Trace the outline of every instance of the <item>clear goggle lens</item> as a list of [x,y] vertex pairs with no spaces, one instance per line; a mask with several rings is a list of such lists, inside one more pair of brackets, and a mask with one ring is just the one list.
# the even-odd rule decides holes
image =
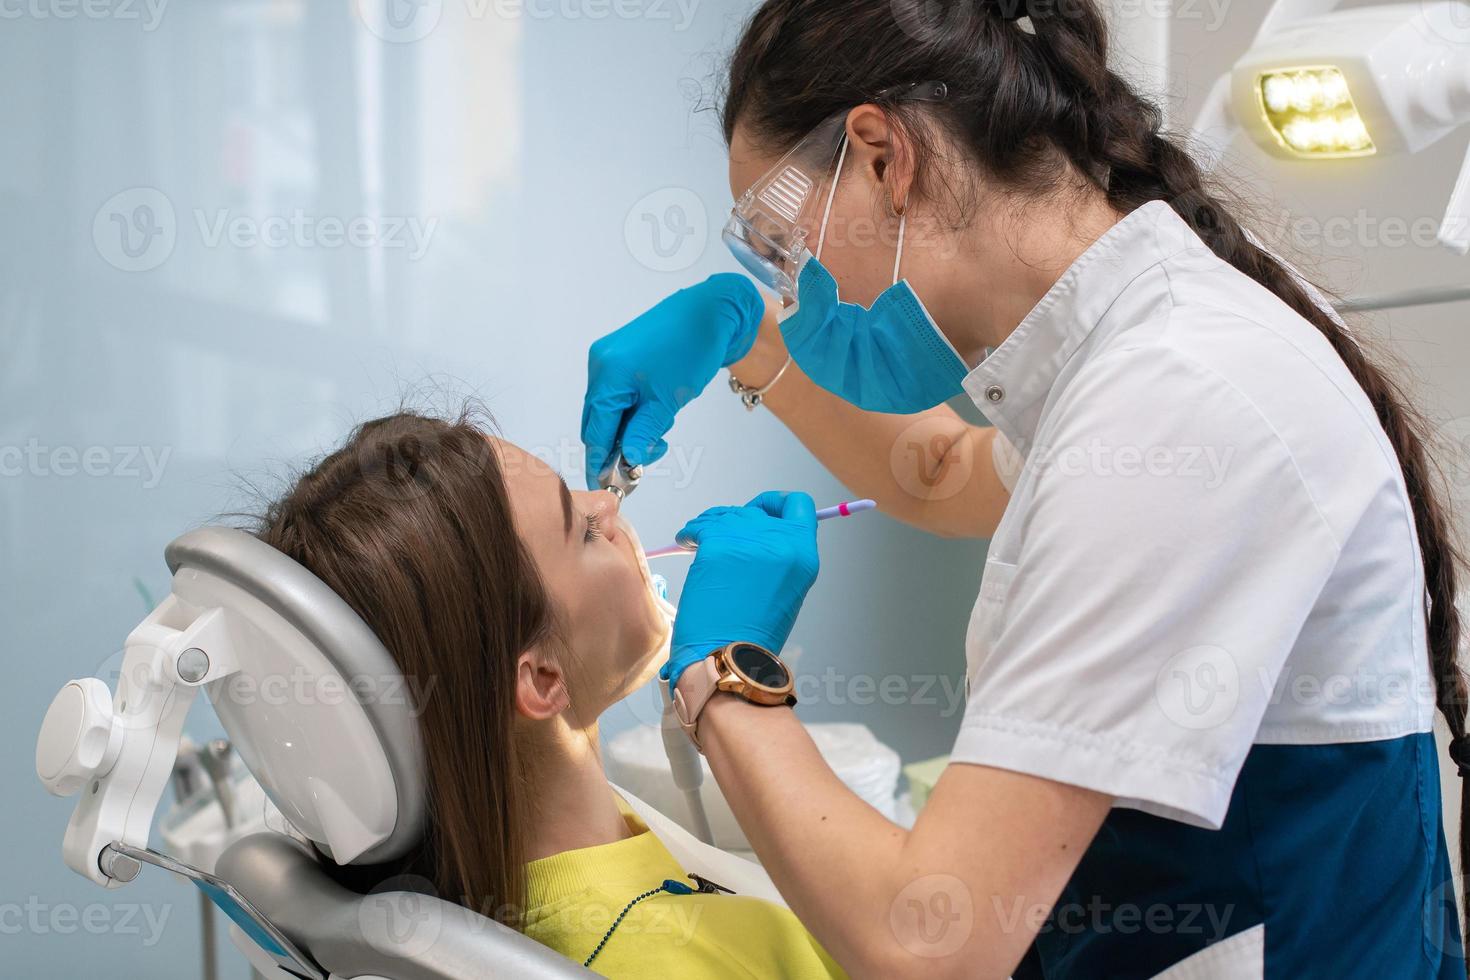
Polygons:
[[[743,194],[736,204],[722,234],[723,241],[743,267],[760,282],[790,302],[796,299],[796,277],[804,250],[818,247],[822,223],[838,177],[848,113],[845,109],[818,126]],[[904,86],[881,93],[880,98],[934,102],[946,98],[948,89],[941,83],[931,82]]]
[[742,266],[763,284],[788,299],[795,298],[795,274],[802,251],[817,239],[827,199],[836,178],[836,166],[845,133],[845,112],[825,122],[799,143],[769,172],[748,189],[735,206],[721,238]]

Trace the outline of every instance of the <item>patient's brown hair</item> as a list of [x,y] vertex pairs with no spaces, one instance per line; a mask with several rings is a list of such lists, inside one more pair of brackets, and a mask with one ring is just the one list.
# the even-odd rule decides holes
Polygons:
[[427,771],[428,819],[425,838],[400,866],[376,874],[414,873],[430,879],[438,895],[520,928],[525,896],[527,790],[524,750],[514,736],[517,655],[552,635],[553,615],[546,591],[515,530],[499,458],[469,411],[448,420],[405,411],[359,425],[339,449],[312,467],[265,513],[257,536],[312,571],[356,611],[390,651],[421,703],[416,704]]

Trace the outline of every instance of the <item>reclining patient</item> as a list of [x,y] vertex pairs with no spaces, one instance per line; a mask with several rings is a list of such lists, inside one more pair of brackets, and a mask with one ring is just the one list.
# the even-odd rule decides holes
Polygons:
[[[608,785],[598,750],[598,715],[649,680],[667,649],[669,624],[651,590],[640,547],[610,492],[572,492],[546,464],[503,440],[489,437],[468,413],[449,420],[403,412],[364,424],[269,508],[258,534],[332,587],[373,629],[413,684],[428,776],[429,818],[426,839],[403,864],[373,871],[377,879],[410,872],[430,880],[438,894],[505,923],[606,976],[757,977],[824,978],[843,974],[787,909],[754,897],[660,892],[635,904],[599,950],[607,931],[630,902],[669,879],[687,883],[686,871]],[[374,884],[337,872],[354,887]]]

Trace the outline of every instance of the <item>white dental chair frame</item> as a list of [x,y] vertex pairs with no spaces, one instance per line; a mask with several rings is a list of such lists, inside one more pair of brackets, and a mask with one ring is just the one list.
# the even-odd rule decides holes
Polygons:
[[[63,856],[70,867],[105,888],[117,888],[135,878],[141,867],[125,850],[146,848],[156,811],[177,757],[185,717],[200,687],[205,689],[234,747],[281,815],[320,853],[343,865],[378,865],[403,856],[421,837],[425,820],[423,766],[413,705],[392,656],[348,605],[306,569],[245,531],[207,527],[184,535],[166,548],[173,592],[128,636],[115,694],[97,677],[70,681],[55,697],[43,723],[36,754],[38,777],[57,796],[82,792],[63,839]],[[337,978],[378,977],[394,980],[451,980],[464,977],[570,978],[592,976],[591,972],[503,925],[435,896],[399,891],[357,895],[327,877],[312,849],[282,834],[264,833],[240,839],[223,853],[214,871],[323,972]],[[290,976],[236,925],[231,936],[261,972]]]

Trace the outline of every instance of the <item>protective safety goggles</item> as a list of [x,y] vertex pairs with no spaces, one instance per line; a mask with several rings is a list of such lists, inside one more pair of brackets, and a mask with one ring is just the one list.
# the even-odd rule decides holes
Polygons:
[[[795,301],[799,261],[814,231],[820,237],[841,173],[847,148],[846,121],[850,110],[844,110],[821,123],[743,194],[734,206],[721,238],[745,269],[788,301]],[[920,82],[884,90],[874,99],[895,102],[915,101],[938,102],[948,97],[947,86],[941,82]]]

